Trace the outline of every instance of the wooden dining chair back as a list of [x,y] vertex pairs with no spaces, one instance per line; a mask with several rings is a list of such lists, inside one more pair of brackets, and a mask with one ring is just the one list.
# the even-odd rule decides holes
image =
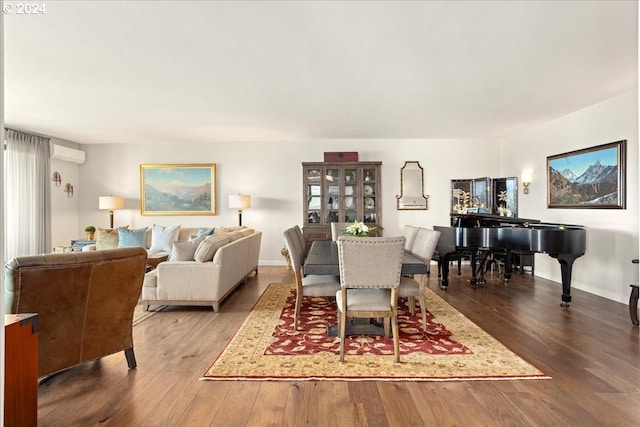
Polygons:
[[[403,276],[400,283],[399,290],[399,298],[408,298],[409,309],[412,316],[415,314],[415,304],[417,300],[420,306],[423,327],[423,331],[427,331],[425,290],[426,274],[422,274],[418,278]],[[429,266],[441,233],[440,232],[424,228],[419,228],[415,234],[411,253],[423,261],[428,266]]]
[[332,297],[340,288],[340,283],[337,276],[325,275],[309,275],[305,276],[303,272],[303,260],[304,248],[300,247],[300,242],[294,226],[284,231],[284,240],[291,259],[291,265],[294,272],[296,284],[296,298],[294,318],[294,330],[298,330],[298,324],[304,296],[316,297]]
[[340,346],[340,361],[344,363],[347,319],[352,317],[373,318],[385,318],[385,335],[388,336],[388,324],[391,324],[394,346],[394,361],[399,363],[399,334],[397,316],[397,310],[398,288],[400,281],[405,241],[405,237],[360,237],[340,236],[337,241],[340,272],[340,291],[336,293],[336,301],[338,306]]

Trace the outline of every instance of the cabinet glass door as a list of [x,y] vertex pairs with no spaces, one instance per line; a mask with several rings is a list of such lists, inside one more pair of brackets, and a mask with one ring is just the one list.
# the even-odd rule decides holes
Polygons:
[[318,169],[310,169],[307,174],[307,189],[306,193],[308,214],[307,217],[307,223],[314,224],[319,224],[321,217],[322,190],[321,183],[321,171]]
[[339,214],[341,207],[342,195],[340,192],[341,180],[342,178],[340,169],[330,168],[326,170],[325,177],[325,198],[326,214],[325,223],[338,222]]
[[365,168],[363,171],[363,191],[362,189],[363,196],[363,221],[366,223],[376,223],[377,221],[376,208],[379,201],[376,189],[376,170]]

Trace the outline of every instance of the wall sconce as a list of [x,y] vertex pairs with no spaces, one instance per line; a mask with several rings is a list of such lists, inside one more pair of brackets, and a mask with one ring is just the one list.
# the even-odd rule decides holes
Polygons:
[[251,208],[251,195],[246,195],[239,194],[237,195],[229,195],[229,208],[236,208],[238,213],[239,226],[242,226],[242,208]]
[[68,182],[65,186],[64,191],[65,192],[67,193],[68,197],[73,197],[73,185],[69,183]]
[[52,176],[51,181],[56,183],[55,184],[56,186],[60,186],[61,184],[61,177],[60,173],[56,171],[57,172],[54,172]]
[[532,181],[532,179],[533,171],[528,169],[529,170],[524,170],[521,175],[521,179],[523,186],[523,193],[525,194],[529,194],[529,188]]

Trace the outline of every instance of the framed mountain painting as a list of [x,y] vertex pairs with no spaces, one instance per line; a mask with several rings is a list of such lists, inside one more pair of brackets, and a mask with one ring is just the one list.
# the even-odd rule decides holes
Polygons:
[[215,191],[216,169],[216,164],[142,164],[140,170],[141,215],[216,215],[216,195]]
[[619,141],[547,157],[548,208],[599,208],[624,209],[626,201],[626,140]]

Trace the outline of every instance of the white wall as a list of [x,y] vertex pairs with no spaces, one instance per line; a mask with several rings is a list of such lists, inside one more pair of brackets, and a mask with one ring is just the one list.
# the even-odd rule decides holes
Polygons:
[[[108,213],[97,209],[98,197],[102,195],[122,195],[125,199],[125,209],[115,212],[115,225],[150,226],[156,223],[165,225],[202,226],[208,225],[221,226],[238,224],[236,211],[228,208],[228,195],[242,192],[252,196],[252,207],[243,212],[243,224],[264,231],[259,263],[263,265],[284,265],[280,252],[283,245],[282,231],[295,224],[302,225],[302,161],[322,161],[324,151],[358,151],[360,161],[382,160],[383,210],[382,217],[386,235],[398,234],[406,223],[428,226],[449,224],[450,178],[471,178],[489,175],[498,168],[497,160],[483,143],[471,140],[463,141],[449,140],[444,141],[353,141],[309,142],[304,144],[276,143],[189,144],[176,141],[176,145],[147,145],[123,144],[85,145],[87,161],[80,167],[79,194],[79,222],[82,227],[75,230],[78,235],[86,224],[108,227]],[[217,192],[218,214],[214,216],[140,216],[139,164],[160,164],[165,163],[217,163]],[[426,193],[430,195],[429,210],[413,212],[397,211],[395,197],[400,191],[400,169],[406,160],[419,160],[425,171]]]
[[[83,189],[79,177],[80,165],[62,160],[52,159],[50,165],[51,174],[58,172],[61,176],[61,183],[58,187],[53,181],[50,182],[51,192],[51,203],[53,227],[52,228],[52,243],[53,247],[60,246],[69,246],[71,240],[81,238],[85,238],[84,226],[79,223],[79,196]],[[67,146],[73,148],[78,148],[78,144],[63,140],[51,138],[51,142],[57,144]],[[67,183],[71,184],[74,189],[73,197],[69,197],[64,190]]]
[[[620,302],[628,302],[629,284],[637,282],[637,268],[631,264],[631,259],[638,258],[638,230],[639,218],[638,195],[639,187],[638,164],[638,113],[637,92],[633,91],[571,114],[522,133],[506,138],[500,142],[500,176],[519,176],[522,169],[531,168],[535,171],[529,195],[519,194],[519,217],[536,218],[548,222],[583,225],[587,227],[587,253],[574,262],[572,286]],[[597,145],[627,139],[627,201],[625,210],[593,209],[547,209],[546,157]],[[536,275],[561,282],[560,269],[557,261],[543,254],[536,254]]]

